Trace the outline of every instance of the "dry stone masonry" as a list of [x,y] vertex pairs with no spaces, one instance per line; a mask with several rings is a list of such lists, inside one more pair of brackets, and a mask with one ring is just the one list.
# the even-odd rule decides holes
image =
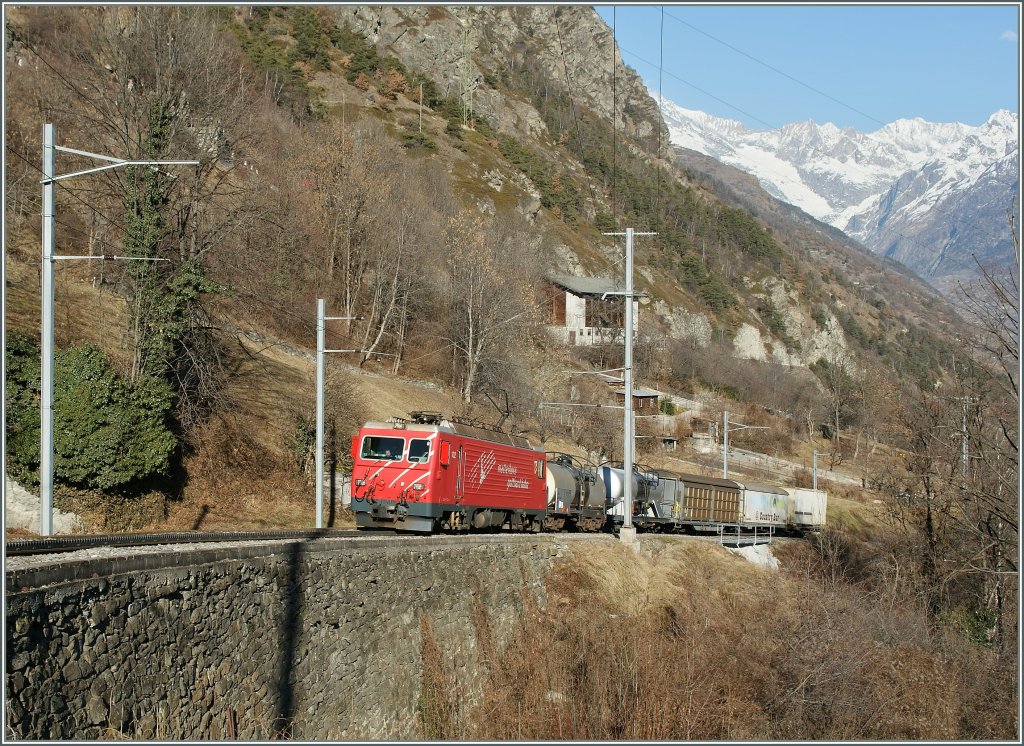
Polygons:
[[422,676],[421,617],[425,617],[446,661],[467,697],[479,696],[483,674],[477,660],[474,609],[485,609],[499,647],[522,619],[525,593],[544,605],[544,576],[554,560],[581,539],[563,536],[492,536],[453,539],[446,537],[319,538],[314,540],[75,551],[64,556],[7,558],[6,707],[9,737],[23,739],[87,739],[111,737],[190,739],[269,738],[277,734],[300,739],[421,739],[418,709]]

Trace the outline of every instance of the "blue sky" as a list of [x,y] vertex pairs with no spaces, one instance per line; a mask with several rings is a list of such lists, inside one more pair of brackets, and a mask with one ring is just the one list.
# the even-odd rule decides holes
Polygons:
[[[959,122],[978,126],[1000,108],[1019,113],[1020,44],[1018,3],[947,5],[663,5],[618,5],[615,12],[616,37],[625,62],[642,76],[656,100],[659,94],[659,58],[661,59],[660,95],[684,107],[739,121],[757,130],[809,119],[870,132],[895,119],[919,117],[931,122]],[[612,27],[612,5],[594,7]]]

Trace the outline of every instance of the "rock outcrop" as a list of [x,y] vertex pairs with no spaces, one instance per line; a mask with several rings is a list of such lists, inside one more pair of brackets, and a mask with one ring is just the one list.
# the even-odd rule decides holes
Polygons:
[[339,25],[346,23],[362,32],[381,52],[394,55],[408,66],[430,76],[445,94],[459,95],[465,81],[472,92],[472,108],[487,117],[496,129],[532,139],[548,132],[535,108],[497,89],[502,71],[518,69],[529,63],[538,65],[548,78],[571,92],[576,107],[586,107],[608,122],[614,118],[617,130],[640,142],[649,153],[656,150],[660,139],[664,157],[672,157],[664,129],[658,107],[635,71],[624,64],[609,27],[590,6],[375,6],[340,6],[333,10]]

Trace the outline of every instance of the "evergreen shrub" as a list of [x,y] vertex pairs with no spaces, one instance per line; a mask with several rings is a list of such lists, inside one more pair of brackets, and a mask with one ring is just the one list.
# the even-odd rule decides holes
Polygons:
[[[167,424],[174,398],[170,386],[158,379],[146,376],[134,384],[119,376],[99,349],[92,345],[83,345],[56,353],[54,364],[54,475],[56,480],[84,489],[131,491],[150,479],[168,475],[178,442]],[[27,484],[38,485],[40,433],[40,353],[38,345],[26,335],[15,332],[7,336],[7,466],[14,478]]]

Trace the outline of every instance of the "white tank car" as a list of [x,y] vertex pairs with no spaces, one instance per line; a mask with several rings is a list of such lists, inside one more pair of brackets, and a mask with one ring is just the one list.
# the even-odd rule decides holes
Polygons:
[[574,504],[578,504],[581,491],[581,484],[573,470],[549,461],[547,465],[546,481],[547,489],[547,504],[549,511],[560,512],[568,512]]
[[[624,517],[624,502],[626,479],[622,469],[605,465],[600,468],[600,474],[605,487],[609,504],[608,516]],[[647,504],[650,495],[658,480],[656,475],[634,471],[630,483],[631,494],[635,507],[639,501]]]

